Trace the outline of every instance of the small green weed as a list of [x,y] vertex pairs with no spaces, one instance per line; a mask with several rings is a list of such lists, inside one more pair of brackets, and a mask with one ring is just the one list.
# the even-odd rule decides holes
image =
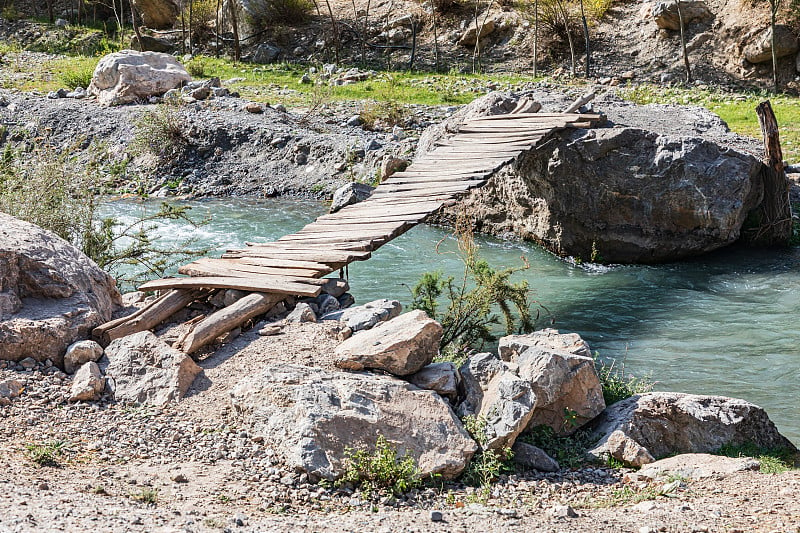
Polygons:
[[58,459],[63,456],[69,445],[68,441],[58,440],[52,440],[41,443],[30,443],[25,445],[25,452],[29,460],[41,466],[45,466],[56,467],[60,465]]
[[63,70],[58,75],[60,81],[69,89],[74,89],[78,87],[87,88],[91,82],[94,71],[94,66],[88,65],[77,65],[75,68]]
[[472,415],[468,415],[462,419],[463,426],[481,448],[472,458],[462,477],[463,481],[468,485],[486,488],[502,474],[513,472],[514,468],[512,461],[514,453],[507,447],[497,450],[485,449],[488,441],[487,430],[487,421],[485,417]]
[[613,490],[608,497],[586,502],[586,507],[597,508],[615,507],[622,506],[631,505],[642,502],[656,499],[664,494],[661,490],[653,486],[647,486],[643,488],[637,488],[626,485],[621,488]]
[[129,495],[131,499],[143,504],[156,506],[158,500],[159,490],[156,488],[143,488],[140,492],[132,493]]
[[407,454],[402,457],[398,457],[396,448],[383,436],[379,434],[374,450],[359,449],[361,450],[346,449],[345,474],[337,481],[339,485],[350,483],[361,488],[366,493],[376,493],[390,492],[398,495],[406,492],[421,485],[422,479],[420,472],[415,460]]
[[580,468],[588,463],[586,453],[595,442],[588,430],[579,430],[569,436],[558,436],[552,427],[541,425],[533,428],[521,436],[521,440],[540,448],[557,461],[562,468],[573,469]]
[[91,488],[90,491],[92,494],[101,495],[108,495],[108,493],[104,486],[100,485]]
[[183,130],[183,123],[181,115],[173,105],[160,104],[152,110],[145,111],[135,122],[136,130],[130,145],[130,152],[135,155],[148,154],[154,157],[157,165],[162,165],[171,161],[179,155],[187,144],[187,140]]
[[751,457],[756,459],[761,463],[760,470],[761,473],[781,473],[796,468],[800,459],[797,453],[790,449],[786,448],[763,448],[751,443],[740,445],[723,445],[716,453],[720,455],[731,457]]
[[655,383],[649,376],[639,377],[635,377],[631,375],[626,375],[625,371],[624,362],[617,368],[615,360],[609,364],[599,359],[597,354],[595,354],[595,364],[603,392],[604,400],[607,405],[611,405],[634,395],[652,391]]

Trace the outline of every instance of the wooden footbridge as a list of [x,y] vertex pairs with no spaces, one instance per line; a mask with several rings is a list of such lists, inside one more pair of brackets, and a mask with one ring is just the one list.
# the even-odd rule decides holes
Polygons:
[[522,152],[536,148],[553,132],[567,128],[592,128],[602,117],[592,114],[560,113],[513,113],[479,118],[462,123],[454,136],[438,143],[434,149],[418,159],[404,171],[395,174],[380,184],[367,200],[320,217],[296,233],[282,237],[273,242],[249,242],[244,249],[230,250],[219,258],[203,258],[181,267],[178,272],[188,277],[159,279],[142,284],[140,291],[168,290],[151,304],[131,315],[95,328],[94,337],[105,343],[128,334],[153,328],[196,299],[206,297],[212,290],[237,289],[251,293],[219,311],[191,322],[176,347],[190,354],[251,319],[265,312],[287,296],[314,297],[346,282],[340,279],[323,277],[347,266],[350,262],[368,259],[373,251],[423,221],[427,217],[469,190],[483,185],[497,171],[517,158]]

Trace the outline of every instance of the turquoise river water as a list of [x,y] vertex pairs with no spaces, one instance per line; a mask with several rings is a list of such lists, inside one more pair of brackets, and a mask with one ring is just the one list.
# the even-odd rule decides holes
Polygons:
[[[784,435],[800,446],[800,411],[798,407],[800,375],[800,248],[778,251],[731,249],[686,262],[651,266],[576,266],[549,254],[534,244],[478,237],[482,255],[494,266],[521,266],[520,256],[526,256],[531,268],[514,276],[529,280],[535,300],[544,304],[559,330],[580,333],[603,359],[624,363],[626,372],[636,375],[648,374],[657,382],[656,389],[740,397],[764,407]],[[315,201],[280,199],[269,200],[217,199],[189,202],[194,217],[212,216],[210,223],[198,229],[172,221],[158,228],[162,246],[192,236],[218,256],[226,248],[243,246],[247,240],[273,240],[298,229],[326,211],[326,206]],[[424,271],[439,270],[458,278],[464,268],[453,252],[455,246],[446,229],[421,225],[382,247],[368,261],[353,263],[349,269],[350,288],[358,303],[380,298],[393,298],[407,304],[410,299],[409,289]],[[125,221],[157,207],[157,202],[140,203],[122,199],[104,204],[103,213]],[[550,322],[543,317],[536,326],[545,328]],[[436,242],[445,240],[436,253]]]

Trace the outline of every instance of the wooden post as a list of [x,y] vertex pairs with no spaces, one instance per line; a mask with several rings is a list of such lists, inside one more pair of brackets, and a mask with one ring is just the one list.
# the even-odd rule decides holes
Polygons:
[[765,101],[759,104],[756,109],[764,141],[765,153],[764,167],[762,173],[764,193],[763,201],[759,209],[759,225],[747,239],[753,244],[768,246],[787,246],[791,236],[792,230],[792,220],[789,196],[790,183],[785,172],[777,122],[769,101]]

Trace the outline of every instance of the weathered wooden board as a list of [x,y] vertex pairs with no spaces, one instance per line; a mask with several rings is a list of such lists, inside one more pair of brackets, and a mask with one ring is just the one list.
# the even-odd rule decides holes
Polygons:
[[[326,273],[333,271],[326,264],[309,261],[278,259],[251,259],[237,261],[242,264],[247,265],[286,269],[287,270],[291,270],[295,269],[306,270],[327,271]],[[291,271],[285,273],[291,275]]]
[[260,276],[256,278],[212,277],[166,278],[147,282],[139,287],[142,291],[181,288],[227,288],[259,292],[265,292],[290,295],[313,297],[318,296],[322,289],[318,286],[297,282],[298,278],[279,278],[271,279],[264,276]]
[[218,276],[251,277],[255,275],[288,276],[308,278],[321,277],[333,270],[326,266],[321,270],[275,268],[245,264],[228,259],[212,259],[202,258],[177,269],[180,274],[192,276]]
[[472,119],[467,123],[475,122],[513,120],[518,119],[516,120],[532,119],[537,121],[546,122],[546,119],[553,119],[551,118],[562,119],[570,122],[577,121],[598,121],[602,119],[602,115],[598,114],[574,113],[536,113],[517,113],[512,115],[508,114],[485,116]]

